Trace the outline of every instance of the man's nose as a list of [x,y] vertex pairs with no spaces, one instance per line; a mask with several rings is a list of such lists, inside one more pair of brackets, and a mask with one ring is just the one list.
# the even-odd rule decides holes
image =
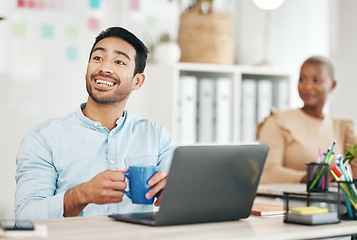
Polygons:
[[110,64],[107,62],[103,62],[101,65],[99,70],[104,73],[108,74],[112,74],[113,72],[113,71]]

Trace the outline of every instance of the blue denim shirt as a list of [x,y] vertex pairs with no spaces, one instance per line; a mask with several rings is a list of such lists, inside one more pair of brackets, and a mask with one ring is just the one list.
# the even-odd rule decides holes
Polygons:
[[[82,183],[90,180],[100,172],[107,170],[122,170],[130,165],[141,164],[157,165],[160,171],[168,171],[175,147],[172,137],[161,125],[148,120],[137,120],[133,114],[127,111],[116,122],[117,126],[110,131],[98,122],[93,121],[83,115],[82,110],[86,107],[85,102],[75,112],[60,118],[50,119],[37,126],[24,137],[17,156],[16,182],[17,186],[15,196],[15,219],[24,219],[58,218],[63,216],[63,199],[66,191]],[[102,215],[119,213],[153,211],[153,205],[146,205],[132,204],[130,199],[125,195],[121,203],[98,205],[89,203],[79,216]]]

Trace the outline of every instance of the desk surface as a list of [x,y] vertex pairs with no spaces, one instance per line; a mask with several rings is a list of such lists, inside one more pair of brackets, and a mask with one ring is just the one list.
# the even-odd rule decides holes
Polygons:
[[284,192],[292,192],[301,193],[306,192],[306,184],[304,183],[297,183],[299,184],[293,183],[276,183],[274,184],[261,184],[258,186],[257,193],[259,195],[263,195],[281,197],[284,195]]
[[357,221],[343,221],[338,224],[334,224],[315,226],[311,226],[283,223],[283,217],[269,217],[251,216],[248,218],[237,221],[199,224],[183,225],[179,226],[157,227],[146,226],[121,222],[116,221],[105,216],[98,216],[94,217],[83,217],[59,219],[41,220],[34,221],[35,224],[45,224],[48,229],[48,239],[75,239],[79,240],[102,239],[153,239],[157,240],[164,239],[260,239],[296,239],[319,238],[331,236],[339,236],[357,234]]
[[[286,240],[291,239],[305,239],[352,235],[357,234],[357,221],[341,221],[341,223],[324,225],[312,226],[284,223],[281,216],[270,217],[252,216],[246,219],[242,219],[238,221],[198,224],[175,226],[159,227],[155,227],[119,222],[104,216],[97,216],[95,217],[82,217],[44,220],[37,220],[33,222],[36,224],[46,225],[48,232],[48,239],[52,240],[61,239],[71,240],[72,239],[80,240],[115,239],[153,239],[157,240],[166,239],[223,239],[227,240],[232,239],[282,239]],[[277,195],[283,191],[289,190],[304,191],[304,185],[293,185],[289,186],[285,185],[269,185],[261,186],[260,191],[274,193]]]
[[[284,196],[284,192],[305,193],[306,193],[306,183],[275,183],[273,184],[261,184],[258,186],[257,193],[258,196],[283,197]],[[329,191],[333,192],[337,192],[338,191],[338,187],[336,182],[329,184]]]

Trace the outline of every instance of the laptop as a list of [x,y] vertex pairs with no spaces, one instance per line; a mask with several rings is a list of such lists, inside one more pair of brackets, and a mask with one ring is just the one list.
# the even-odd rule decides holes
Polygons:
[[160,209],[156,212],[134,213],[109,215],[110,218],[121,221],[156,226],[161,226],[237,220],[249,217],[253,202],[255,198],[262,171],[269,148],[267,144],[256,144],[254,145],[231,145],[183,146],[177,147],[174,153],[166,185],[163,194]]

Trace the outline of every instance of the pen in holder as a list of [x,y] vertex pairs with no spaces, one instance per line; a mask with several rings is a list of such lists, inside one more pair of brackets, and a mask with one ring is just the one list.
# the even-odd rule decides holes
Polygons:
[[329,187],[329,164],[319,163],[306,163],[307,173],[307,192],[319,192],[328,191]]
[[355,184],[357,180],[353,180],[355,181],[337,181],[338,183],[338,191],[341,192],[343,197],[345,201],[346,211],[346,213],[341,216],[342,219],[347,220],[357,220],[357,193],[356,191]]

